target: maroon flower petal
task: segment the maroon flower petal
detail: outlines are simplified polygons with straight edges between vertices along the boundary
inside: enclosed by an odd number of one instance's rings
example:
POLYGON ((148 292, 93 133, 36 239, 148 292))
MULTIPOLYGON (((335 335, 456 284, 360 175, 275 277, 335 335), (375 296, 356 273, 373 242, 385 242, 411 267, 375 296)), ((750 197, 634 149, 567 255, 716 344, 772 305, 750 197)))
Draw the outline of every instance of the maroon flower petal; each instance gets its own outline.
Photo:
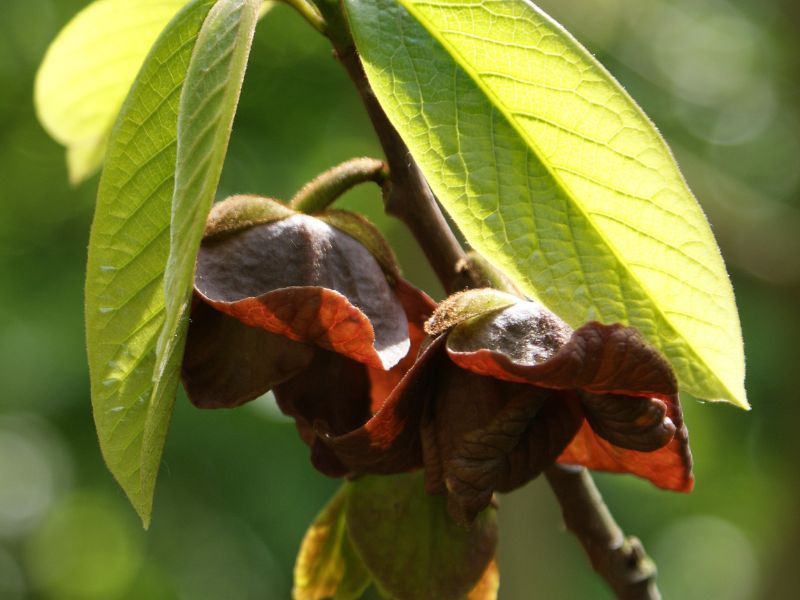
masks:
POLYGON ((582 393, 582 404, 586 418, 595 433, 607 441, 618 447, 645 452, 651 452, 665 446, 675 435, 676 427, 667 414, 667 406, 665 402, 656 398, 624 396, 613 394, 600 395, 588 393, 582 393))
POLYGON ((509 381, 527 383, 538 387, 577 391, 585 421, 575 438, 559 460, 563 462, 575 462, 593 469, 635 473, 667 489, 687 491, 692 488, 691 459, 686 428, 683 424, 677 396, 677 383, 668 363, 633 328, 589 322, 566 338, 564 328, 536 303, 521 303, 459 324, 450 333, 447 344, 448 353, 455 363, 474 372, 509 381))
POLYGON ((522 303, 470 320, 455 327, 448 337, 447 348, 451 359, 461 367, 477 373, 509 381, 522 382, 555 389, 581 389, 592 393, 667 397, 677 392, 677 382, 668 364, 659 353, 647 344, 635 329, 617 324, 611 325, 589 322, 569 336, 565 325, 539 305, 531 302, 522 303))
POLYGON ((652 452, 643 452, 620 447, 599 436, 593 429, 589 422, 585 422, 577 435, 557 461, 562 463, 579 464, 591 469, 622 473, 631 473, 647 479, 660 488, 676 491, 689 492, 693 488, 692 461, 688 440, 688 432, 683 422, 680 406, 676 395, 666 399, 667 419, 675 427, 675 434, 666 446, 652 452))
POLYGON ((519 444, 509 456, 510 467, 506 476, 498 480, 496 487, 497 492, 510 492, 524 485, 536 477, 553 464, 573 439, 580 428, 583 422, 576 395, 568 392, 560 392, 558 397, 544 403, 519 444))
POLYGON ((263 330, 247 327, 235 319, 219 312, 202 302, 194 302, 191 312, 191 319, 181 373, 184 387, 191 402, 201 408, 235 407, 258 397, 276 385, 303 371, 309 364, 316 349, 311 345, 295 342, 263 330))
POLYGON ((451 365, 448 375, 442 374, 435 405, 429 412, 433 413, 432 422, 423 431, 423 439, 429 437, 424 433, 428 427, 435 431, 434 444, 424 443, 427 487, 432 491, 448 491, 448 511, 456 521, 467 525, 489 504, 495 491, 511 491, 533 479, 554 462, 578 430, 582 417, 569 400, 557 396, 552 391, 475 375, 451 365), (433 477, 438 474, 445 484, 437 486, 433 477))
POLYGON ((388 369, 406 355, 410 347, 405 313, 379 264, 366 248, 347 234, 313 217, 297 214, 284 219, 260 224, 225 235, 216 235, 203 241, 197 260, 196 291, 205 302, 251 326, 282 335, 296 341, 311 342, 377 368, 388 369))
POLYGON ((426 294, 402 279, 397 279, 394 290, 395 294, 403 307, 407 317, 410 343, 410 349, 406 356, 394 367, 388 371, 381 369, 369 368, 370 379, 372 383, 371 391, 372 401, 372 413, 378 412, 383 404, 408 371, 412 368, 416 361, 421 347, 427 336, 424 329, 424 325, 436 307, 436 303, 426 294))
MULTIPOLYGON (((519 443, 521 437, 542 405, 543 399, 536 388, 514 384, 472 374, 451 364, 440 370, 435 401, 428 409, 427 420, 431 420, 435 436, 435 453, 424 456, 426 471, 440 473, 448 496, 448 511, 455 520, 463 524, 471 522, 478 513, 489 504, 497 482, 509 469, 508 455, 519 443)), ((436 487, 429 474, 426 482, 429 487, 436 487)))
POLYGON ((338 435, 321 427, 317 428, 319 437, 335 454, 338 458, 354 472, 361 473, 386 474, 398 473, 422 466, 422 461, 419 425, 423 410, 435 389, 434 383, 437 373, 443 366, 448 364, 446 356, 441 351, 444 346, 444 336, 433 340, 386 400, 378 412, 362 426, 344 435, 338 435))
POLYGON ((273 388, 279 406, 284 413, 294 418, 301 437, 312 449, 312 462, 319 471, 333 477, 343 476, 350 471, 314 433, 315 428, 322 427, 333 435, 349 432, 366 422, 370 416, 370 380, 365 366, 339 354, 322 350, 316 350, 314 359, 304 372, 273 388))

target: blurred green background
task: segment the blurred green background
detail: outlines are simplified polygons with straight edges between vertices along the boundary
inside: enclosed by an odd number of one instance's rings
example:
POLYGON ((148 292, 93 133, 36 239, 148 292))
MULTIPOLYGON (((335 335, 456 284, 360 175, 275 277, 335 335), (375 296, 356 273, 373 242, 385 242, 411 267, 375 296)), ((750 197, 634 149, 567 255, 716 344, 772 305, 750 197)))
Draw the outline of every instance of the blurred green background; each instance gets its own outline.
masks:
MULTIPOLYGON (((265 398, 237 410, 200 412, 179 398, 157 492, 153 526, 145 533, 102 463, 92 426, 83 338, 82 291, 87 242, 97 177, 73 189, 68 186, 62 150, 40 129, 32 107, 33 76, 50 40, 87 0, 0 0, 0 441, 0 599, 193 600, 289 598, 294 556, 306 527, 337 485, 313 471, 295 429, 265 398)), ((795 0, 545 0, 539 3, 596 53, 647 111, 670 142, 714 228, 731 273, 741 313, 748 360, 747 386, 753 412, 684 399, 696 465, 697 489, 690 496, 662 492, 628 476, 597 476, 609 504, 626 531, 640 536, 659 566, 661 587, 667 599, 717 599, 796 598, 800 593, 800 486, 797 382, 800 330, 800 5, 795 0)), ((260 23, 219 196, 244 191, 286 198, 306 180, 332 164, 357 155, 379 154, 358 100, 324 42, 287 8, 281 5, 260 23)), ((574 539, 563 531, 557 507, 542 481, 502 499, 500 560, 503 600, 611 597, 592 572, 574 539)), ((378 191, 368 188, 350 194, 344 203, 370 214, 396 244, 408 277, 440 298, 441 292, 405 229, 382 216, 378 191)))

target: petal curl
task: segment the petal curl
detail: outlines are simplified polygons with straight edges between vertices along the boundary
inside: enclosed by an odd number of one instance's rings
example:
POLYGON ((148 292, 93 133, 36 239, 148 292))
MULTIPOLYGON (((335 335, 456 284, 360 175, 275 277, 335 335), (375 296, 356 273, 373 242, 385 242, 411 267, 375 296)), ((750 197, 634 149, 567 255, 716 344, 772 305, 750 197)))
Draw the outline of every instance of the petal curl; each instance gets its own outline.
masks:
POLYGON ((614 445, 622 448, 644 452, 652 452, 666 445, 675 435, 676 427, 667 414, 667 404, 662 400, 654 398, 626 396, 614 394, 599 394, 582 393, 582 406, 587 420, 596 434, 614 445))
POLYGON ((391 474, 410 470, 422 466, 422 456, 420 434, 420 424, 424 407, 429 404, 435 389, 434 385, 437 373, 448 361, 442 350, 446 339, 441 336, 432 341, 422 352, 414 365, 401 380, 377 413, 362 426, 344 435, 318 428, 318 436, 334 453, 342 463, 348 466, 354 473, 391 474))
POLYGON ((316 350, 314 346, 293 341, 260 329, 248 327, 230 316, 220 313, 199 300, 193 304, 181 374, 184 387, 191 402, 199 408, 231 408, 256 398, 269 390, 274 386, 288 380, 308 367, 316 350))
POLYGON ((688 439, 688 432, 683 421, 681 409, 676 395, 666 401, 667 417, 675 427, 675 434, 666 446, 652 452, 643 452, 619 447, 602 438, 594 432, 588 421, 584 423, 577 435, 557 461, 561 463, 582 465, 590 469, 622 473, 631 473, 646 479, 658 487, 674 491, 689 492, 693 487, 692 460, 688 439))
MULTIPOLYGON (((509 492, 526 484, 555 462, 580 427, 581 418, 573 403, 546 390, 495 380, 504 403, 494 415, 485 419, 482 425, 457 437, 449 446, 442 438, 450 428, 446 423, 439 423, 439 451, 443 462, 442 471, 448 494, 448 509, 457 522, 470 524, 479 512, 489 505, 493 492, 509 492)), ((441 395, 437 407, 437 419, 443 406, 441 395)), ((469 385, 476 386, 476 381, 469 380, 469 385)), ((484 376, 483 381, 492 381, 484 376)), ((429 463, 426 456, 426 470, 429 463)))
POLYGON ((207 303, 249 325, 299 341, 313 343, 374 367, 389 369, 407 354, 410 346, 406 315, 379 264, 366 248, 347 234, 313 217, 297 214, 284 219, 260 224, 225 235, 217 235, 204 240, 198 256, 195 286, 197 294, 207 303))
POLYGON ((403 307, 407 318, 410 343, 410 350, 400 362, 388 371, 382 369, 368 368, 371 382, 372 412, 377 413, 383 404, 398 384, 404 375, 412 368, 416 361, 421 347, 427 336, 424 329, 424 325, 436 308, 436 303, 426 294, 399 277, 395 283, 394 292, 403 307))
POLYGON ((284 413, 294 418, 301 437, 311 448, 311 458, 315 468, 327 475, 337 478, 351 472, 314 433, 316 429, 323 428, 333 436, 352 431, 367 421, 370 416, 370 380, 365 366, 339 354, 317 349, 313 361, 305 371, 286 382, 274 387, 274 393, 279 406, 284 413))
POLYGON ((471 320, 454 327, 448 338, 447 349, 452 360, 461 367, 479 374, 556 389, 579 389, 600 394, 617 394, 665 398, 677 392, 677 382, 668 363, 656 350, 649 346, 635 329, 618 324, 606 325, 591 321, 569 335, 563 323, 536 303, 522 302, 516 305, 471 320))

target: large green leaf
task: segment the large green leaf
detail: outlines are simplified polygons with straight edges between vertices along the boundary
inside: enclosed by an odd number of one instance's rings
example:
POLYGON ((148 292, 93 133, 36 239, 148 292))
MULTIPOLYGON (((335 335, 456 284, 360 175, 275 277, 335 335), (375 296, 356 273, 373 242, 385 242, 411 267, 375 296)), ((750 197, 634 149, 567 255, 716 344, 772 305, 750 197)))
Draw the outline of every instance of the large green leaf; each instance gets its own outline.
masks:
POLYGON ((372 87, 386 112, 415 157, 433 189, 470 244, 523 288, 576 327, 588 319, 633 324, 670 359, 685 390, 705 400, 727 400, 746 408, 743 350, 738 316, 729 279, 708 223, 657 130, 623 89, 575 39, 527 0, 345 0, 354 37, 372 87))
MULTIPOLYGON (((150 518, 153 490, 176 392, 180 351, 165 357, 165 365, 156 361, 156 345, 166 317, 164 283, 171 242, 180 234, 170 234, 174 190, 178 206, 183 207, 175 183, 179 149, 179 113, 185 109, 186 99, 198 93, 198 69, 206 68, 212 46, 233 87, 240 86, 244 62, 231 58, 242 54, 241 45, 250 46, 255 0, 194 0, 170 23, 152 49, 120 113, 110 140, 106 165, 102 176, 89 248, 86 291, 87 338, 94 417, 105 461, 147 526, 150 518), (161 377, 154 386, 156 370, 161 377)), ((214 149, 214 154, 224 152, 234 108, 225 108, 232 115, 209 122, 208 136, 223 147, 214 149), (218 135, 219 128, 226 131, 224 138, 218 135)), ((215 183, 221 167, 221 158, 206 164, 208 178, 215 183)), ((197 161, 205 158, 198 145, 197 161)), ((187 140, 199 139, 196 129, 187 140)), ((184 169, 192 165, 184 158, 184 169)), ((181 115, 183 122, 193 116, 181 115)))
POLYGON ((210 12, 202 30, 186 77, 179 108, 175 186, 172 203, 170 250, 164 281, 166 304, 165 322, 157 346, 158 367, 155 379, 158 387, 162 381, 169 382, 175 373, 170 371, 169 364, 177 353, 182 354, 185 338, 185 327, 193 284, 195 264, 207 217, 214 199, 221 173, 262 0, 220 0, 210 12))
POLYGON ((40 121, 51 136, 67 147, 67 162, 71 181, 76 184, 91 175, 101 164, 110 131, 122 104, 148 52, 159 34, 187 0, 97 0, 79 13, 70 21, 51 44, 40 67, 35 84, 35 104, 40 121))

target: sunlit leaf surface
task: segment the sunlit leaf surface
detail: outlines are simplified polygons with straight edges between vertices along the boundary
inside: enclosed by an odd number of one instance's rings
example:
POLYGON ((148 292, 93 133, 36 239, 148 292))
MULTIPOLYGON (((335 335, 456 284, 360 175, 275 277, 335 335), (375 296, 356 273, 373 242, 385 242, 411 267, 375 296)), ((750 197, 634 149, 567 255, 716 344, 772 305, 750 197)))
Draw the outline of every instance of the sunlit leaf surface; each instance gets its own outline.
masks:
POLYGON ((151 435, 156 443, 163 441, 169 416, 163 416, 158 404, 165 403, 165 410, 171 412, 180 361, 185 343, 186 327, 194 277, 195 263, 207 218, 217 190, 262 0, 219 0, 210 12, 197 41, 181 96, 177 128, 177 150, 170 239, 170 251, 164 275, 165 320, 157 345, 156 389, 153 398, 155 420, 148 419, 145 440, 151 435))
MULTIPOLYGON (((199 105, 182 117, 185 122, 202 114, 209 118, 208 136, 219 144, 211 161, 206 160, 205 146, 197 143, 196 159, 205 163, 203 194, 212 195, 219 171, 232 116, 230 87, 241 84, 244 48, 249 46, 258 5, 246 0, 194 0, 173 20, 155 45, 123 107, 110 144, 101 183, 89 249, 86 294, 87 337, 94 415, 102 450, 108 466, 123 487, 145 523, 149 523, 153 490, 175 395, 180 352, 166 353, 164 364, 156 365, 156 344, 165 322, 164 276, 170 250, 170 225, 176 165, 183 144, 205 139, 198 131, 179 127, 179 113, 186 105, 186 96, 198 93, 197 70, 209 67, 209 48, 213 47, 219 61, 210 67, 209 82, 222 82, 225 71, 225 107, 220 109, 219 94, 209 95, 207 105, 216 107, 209 117, 199 105), (154 387, 157 366, 159 386, 154 387)), ((194 166, 184 158, 181 166, 191 172, 194 166)), ((186 184, 186 176, 178 174, 179 183, 186 184)))
POLYGON ((35 90, 35 104, 40 121, 51 135, 67 148, 67 161, 71 182, 77 183, 93 174, 102 162, 111 128, 129 89, 156 38, 187 0, 98 0, 79 13, 61 32, 51 45, 37 75, 35 90))
POLYGON ((537 297, 575 327, 590 319, 632 324, 669 358, 685 390, 706 400, 726 400, 745 408, 744 363, 739 321, 730 283, 710 227, 657 130, 617 82, 569 34, 528 1, 519 0, 346 0, 354 36, 372 87, 441 201, 471 244, 531 295, 537 297))

